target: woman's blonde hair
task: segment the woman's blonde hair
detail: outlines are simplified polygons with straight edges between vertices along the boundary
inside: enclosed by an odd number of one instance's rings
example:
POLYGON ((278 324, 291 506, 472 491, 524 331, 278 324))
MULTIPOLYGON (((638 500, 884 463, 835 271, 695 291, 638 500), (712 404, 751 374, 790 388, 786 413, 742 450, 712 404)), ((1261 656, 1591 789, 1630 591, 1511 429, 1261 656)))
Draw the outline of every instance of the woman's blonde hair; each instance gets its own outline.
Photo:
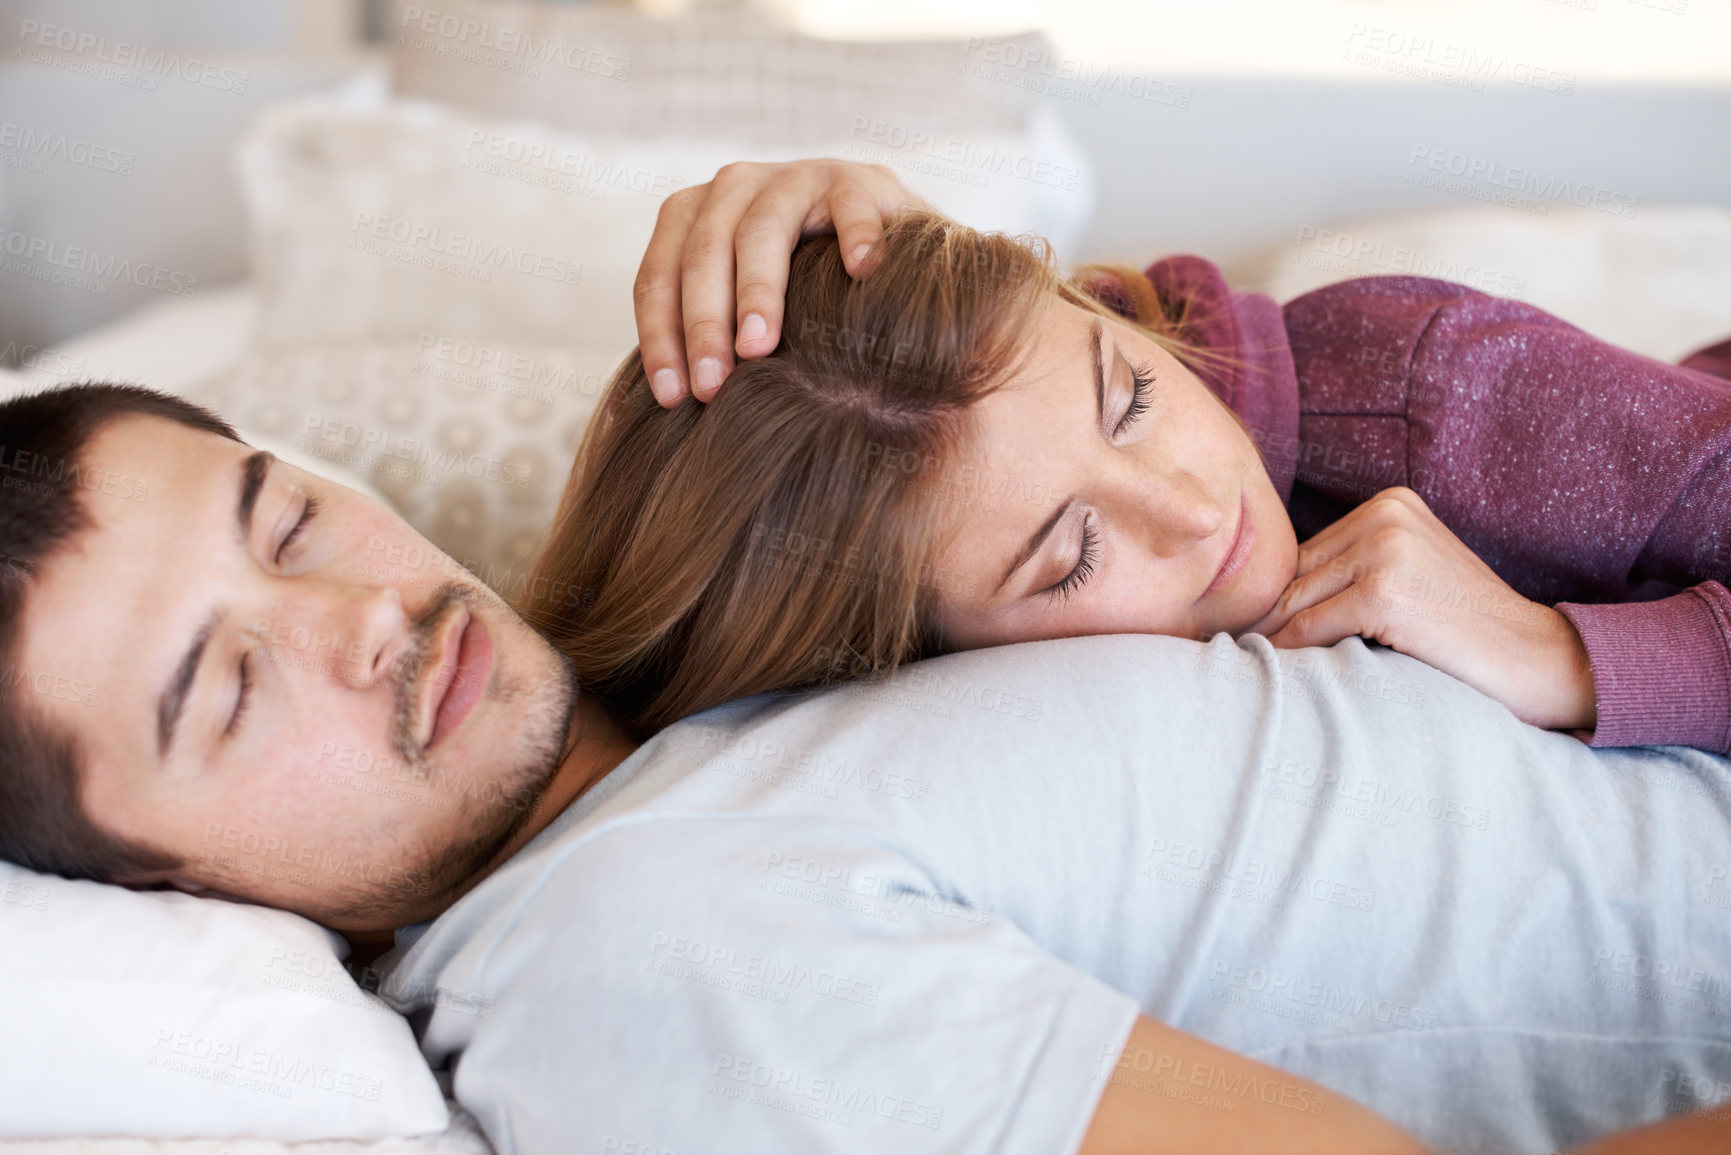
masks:
POLYGON ((877 268, 861 282, 847 274, 834 236, 803 241, 793 253, 780 346, 769 357, 739 363, 713 402, 659 407, 635 350, 616 373, 580 448, 546 545, 537 558, 520 611, 575 662, 582 690, 606 702, 632 729, 647 735, 686 715, 737 697, 882 673, 941 648, 934 622, 938 520, 969 406, 1010 378, 1043 302, 1053 297, 1133 323, 1194 369, 1212 356, 1179 340, 1185 318, 1168 314, 1144 276, 1124 267, 1091 265, 1064 279, 1044 243, 976 231, 920 210, 888 223, 877 268))

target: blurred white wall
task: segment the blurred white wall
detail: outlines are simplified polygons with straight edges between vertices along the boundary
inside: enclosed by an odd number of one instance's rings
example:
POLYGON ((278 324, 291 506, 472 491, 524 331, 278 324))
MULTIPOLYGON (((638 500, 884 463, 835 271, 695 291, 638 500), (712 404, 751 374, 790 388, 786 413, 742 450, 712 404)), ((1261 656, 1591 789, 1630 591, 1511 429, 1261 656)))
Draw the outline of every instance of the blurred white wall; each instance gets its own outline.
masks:
POLYGON ((257 110, 285 95, 330 85, 369 66, 355 54, 360 19, 352 0, 0 0, 0 178, 0 365, 25 363, 42 347, 156 300, 245 277, 245 223, 231 172, 231 148, 257 110), (74 274, 82 253, 99 275, 74 274))
POLYGON ((1494 54, 1563 72, 1593 83, 1726 84, 1731 71, 1724 49, 1731 40, 1731 4, 1724 0, 942 0, 764 0, 798 25, 817 35, 857 38, 983 35, 1039 27, 1055 42, 1061 55, 1095 64, 1202 75, 1243 75, 1373 80, 1389 70, 1366 66, 1345 49, 1369 46, 1368 29, 1382 28, 1395 55, 1412 62, 1440 62, 1448 48, 1477 53, 1480 60, 1494 54))
POLYGON ((979 36, 979 63, 1012 83, 1043 84, 1094 160, 1100 195, 1079 258, 1138 258, 1185 249, 1228 260, 1232 253, 1349 219, 1504 196, 1535 214, 1558 190, 1620 210, 1639 204, 1731 203, 1731 0, 949 0, 772 0, 792 20, 814 34, 848 37, 979 36), (1056 45, 1051 59, 1024 62, 993 59, 993 35, 1038 26, 1056 45))
MULTIPOLYGON (((1357 217, 1500 199, 1534 215, 1566 199, 1626 215, 1653 204, 1731 202, 1731 0, 870 0, 756 0, 809 33, 844 38, 976 37, 966 64, 988 79, 1040 91, 1090 152, 1098 185, 1093 219, 1070 258, 1149 258, 1166 251, 1195 250, 1229 265, 1234 254, 1357 217), (1054 45, 1043 59, 1009 59, 996 36, 1039 27, 1054 45)), ((255 112, 274 100, 384 67, 361 37, 389 35, 376 0, 0 0, 0 203, 0 366, 154 300, 245 277, 246 237, 230 152, 255 112), (43 276, 73 249, 96 254, 103 276, 43 276)), ((691 0, 641 0, 646 8, 676 12, 691 0)))

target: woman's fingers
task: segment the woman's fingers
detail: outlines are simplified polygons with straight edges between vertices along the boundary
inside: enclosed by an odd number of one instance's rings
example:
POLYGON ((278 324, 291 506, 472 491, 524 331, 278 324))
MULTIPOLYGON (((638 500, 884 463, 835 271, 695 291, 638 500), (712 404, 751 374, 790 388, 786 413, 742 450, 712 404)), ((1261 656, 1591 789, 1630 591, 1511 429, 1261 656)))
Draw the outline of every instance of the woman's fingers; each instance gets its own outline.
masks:
POLYGON ((665 407, 675 406, 690 391, 681 310, 681 269, 687 237, 708 193, 708 184, 675 191, 664 201, 633 287, 634 310, 644 369, 658 402, 665 407))
MULTIPOLYGON (((1346 589, 1361 582, 1376 583, 1387 575, 1376 572, 1378 568, 1354 556, 1349 555, 1331 559, 1330 563, 1315 567, 1292 581, 1268 614, 1247 632, 1262 633, 1273 641, 1275 637, 1283 637, 1289 641, 1321 620, 1322 615, 1312 615, 1301 631, 1289 629, 1289 623, 1302 612, 1335 598, 1346 589)), ((1295 645, 1327 645, 1347 635, 1342 634, 1325 641, 1290 642, 1295 645)))
POLYGON ((659 403, 672 407, 687 395, 710 401, 738 357, 760 357, 772 352, 781 338, 790 255, 801 238, 835 228, 850 275, 863 276, 876 261, 869 255, 882 236, 884 219, 906 206, 925 206, 886 167, 819 158, 779 164, 736 163, 723 167, 711 182, 675 193, 664 204, 635 284, 636 320, 644 367, 659 403))
POLYGON ((791 254, 801 239, 833 230, 837 236, 846 269, 857 279, 868 271, 868 254, 882 237, 885 219, 906 206, 925 204, 906 190, 888 169, 849 162, 818 159, 791 164, 766 183, 746 211, 737 229, 737 333, 735 352, 747 359, 769 355, 780 343, 791 254))
POLYGON ((1371 602, 1370 587, 1355 581, 1350 581, 1292 614, 1287 623, 1269 636, 1269 643, 1278 648, 1299 648, 1313 646, 1330 646, 1349 636, 1362 635, 1375 636, 1380 630, 1367 619, 1367 603, 1371 602))
MULTIPOLYGON (((1382 490, 1300 546, 1296 575, 1268 613, 1247 631, 1292 639, 1308 633, 1310 621, 1323 617, 1314 613, 1299 630, 1287 630, 1288 622, 1307 609, 1332 599, 1356 583, 1367 585, 1365 603, 1386 602, 1401 572, 1413 573, 1418 558, 1434 572, 1451 565, 1488 570, 1430 512, 1418 494, 1402 486, 1382 490)), ((1333 644, 1329 642, 1295 642, 1290 644, 1333 644)))
POLYGON ((784 167, 736 163, 722 167, 710 185, 710 192, 687 237, 681 273, 681 298, 685 347, 690 370, 691 394, 700 401, 709 402, 734 364, 736 253, 741 223, 764 185, 784 167))
POLYGON ((836 181, 829 199, 830 212, 846 268, 855 279, 866 275, 876 263, 870 252, 882 237, 885 220, 902 209, 912 206, 927 207, 923 201, 906 190, 889 170, 872 166, 845 170, 836 181))
POLYGON ((1350 547, 1372 527, 1388 524, 1416 525, 1436 521, 1421 497, 1409 488, 1398 486, 1381 490, 1314 535, 1300 546, 1296 575, 1301 577, 1333 560, 1350 547), (1418 515, 1410 520, 1401 520, 1409 514, 1418 515))
POLYGON ((814 216, 825 218, 823 199, 831 183, 825 173, 811 165, 789 169, 781 179, 767 184, 745 210, 736 230, 737 302, 734 308, 738 327, 734 349, 743 359, 764 356, 773 351, 780 340, 791 254, 814 216))

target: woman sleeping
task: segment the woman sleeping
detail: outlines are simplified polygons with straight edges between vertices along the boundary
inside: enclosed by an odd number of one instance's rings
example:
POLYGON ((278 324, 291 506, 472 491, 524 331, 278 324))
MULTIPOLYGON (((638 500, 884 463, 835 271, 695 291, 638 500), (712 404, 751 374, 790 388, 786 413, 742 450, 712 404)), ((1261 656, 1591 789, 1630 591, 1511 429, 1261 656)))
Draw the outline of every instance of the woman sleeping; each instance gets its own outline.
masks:
POLYGON ((1136 271, 1092 266, 1064 279, 1041 246, 972 230, 915 207, 889 222, 869 277, 850 277, 835 237, 807 239, 793 253, 779 344, 768 357, 739 364, 710 403, 658 404, 637 352, 617 372, 581 449, 529 590, 583 590, 581 598, 530 600, 521 610, 574 659, 582 684, 645 734, 732 697, 826 684, 949 650, 1091 633, 1265 634, 1275 646, 1326 645, 1358 633, 1471 683, 1532 725, 1573 730, 1596 745, 1678 744, 1731 752, 1731 476, 1731 383, 1706 371, 1664 365, 1598 341, 1535 308, 1434 279, 1378 276, 1328 286, 1286 304, 1231 291, 1209 261, 1182 255, 1136 271))

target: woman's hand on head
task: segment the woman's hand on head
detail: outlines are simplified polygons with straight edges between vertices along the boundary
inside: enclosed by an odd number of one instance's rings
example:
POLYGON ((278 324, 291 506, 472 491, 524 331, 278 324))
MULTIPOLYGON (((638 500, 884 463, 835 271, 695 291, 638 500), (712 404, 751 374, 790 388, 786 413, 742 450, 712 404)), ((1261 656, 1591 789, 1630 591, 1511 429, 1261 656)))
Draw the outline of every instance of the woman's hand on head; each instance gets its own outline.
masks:
POLYGON ((845 266, 856 279, 869 273, 871 249, 881 237, 885 219, 904 207, 926 207, 887 167, 828 159, 811 159, 776 164, 734 163, 721 168, 712 181, 677 191, 665 200, 634 285, 635 314, 644 370, 660 405, 671 408, 689 394, 708 402, 739 358, 767 356, 779 343, 791 253, 801 239, 833 231, 839 236, 845 266))
POLYGON ((1448 673, 1503 703, 1524 722, 1546 728, 1592 728, 1597 724, 1593 677, 1583 641, 1561 612, 1518 595, 1429 510, 1422 497, 1407 487, 1383 490, 1301 545, 1296 576, 1267 615, 1244 632, 1264 633, 1276 647, 1326 646, 1352 635, 1364 635, 1448 673))

